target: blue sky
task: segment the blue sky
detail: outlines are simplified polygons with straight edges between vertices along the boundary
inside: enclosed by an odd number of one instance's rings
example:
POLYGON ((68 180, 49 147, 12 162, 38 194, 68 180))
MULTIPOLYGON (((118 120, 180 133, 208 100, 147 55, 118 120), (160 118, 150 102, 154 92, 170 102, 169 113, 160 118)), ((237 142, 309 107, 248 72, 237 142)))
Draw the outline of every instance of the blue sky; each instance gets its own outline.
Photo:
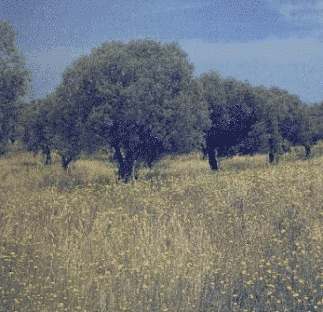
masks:
POLYGON ((247 80, 256 85, 279 86, 299 95, 302 99, 308 102, 323 101, 323 0, 163 0, 5 0, 0 0, 0 19, 5 19, 11 22, 18 33, 18 43, 33 74, 33 95, 37 97, 45 95, 59 83, 63 71, 74 59, 106 41, 113 40, 128 40, 134 38, 149 38, 165 41, 178 41, 195 65, 197 74, 210 70, 216 70, 225 77, 230 76, 243 80, 247 80))

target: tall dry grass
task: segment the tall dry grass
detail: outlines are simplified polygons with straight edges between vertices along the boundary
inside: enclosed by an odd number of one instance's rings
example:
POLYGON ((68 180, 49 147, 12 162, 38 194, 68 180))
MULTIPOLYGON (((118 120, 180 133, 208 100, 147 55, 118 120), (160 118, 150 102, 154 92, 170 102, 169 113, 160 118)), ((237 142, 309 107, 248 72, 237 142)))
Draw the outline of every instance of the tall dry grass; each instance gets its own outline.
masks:
POLYGON ((308 161, 294 160, 289 156, 278 166, 268 167, 265 157, 236 157, 223 161, 221 173, 210 173, 206 162, 193 155, 175 159, 166 159, 151 170, 143 170, 141 178, 134 183, 125 185, 116 180, 114 168, 98 160, 81 160, 75 163, 68 173, 63 172, 57 163, 47 168, 43 166, 40 159, 25 153, 16 153, 0 161, 0 311, 234 311, 322 311, 322 257, 323 157, 316 157, 308 161))

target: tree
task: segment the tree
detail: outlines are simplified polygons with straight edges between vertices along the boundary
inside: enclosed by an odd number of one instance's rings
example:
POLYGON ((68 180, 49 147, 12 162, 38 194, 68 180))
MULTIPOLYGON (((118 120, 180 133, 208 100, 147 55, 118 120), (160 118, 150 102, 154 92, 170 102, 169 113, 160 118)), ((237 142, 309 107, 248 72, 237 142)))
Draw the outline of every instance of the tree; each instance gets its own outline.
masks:
POLYGON ((279 130, 279 126, 278 117, 277 113, 274 108, 271 108, 271 110, 268 115, 267 122, 268 139, 269 159, 269 163, 271 164, 278 163, 279 161, 279 156, 281 155, 282 151, 282 138, 281 134, 279 130))
POLYGON ((29 80, 29 76, 24 64, 23 59, 17 49, 15 41, 15 33, 12 27, 6 22, 0 21, 0 153, 4 153, 7 144, 9 140, 14 138, 19 104, 22 97, 26 94, 29 80))
POLYGON ((242 154, 253 154, 259 152, 268 152, 270 163, 278 163, 279 155, 288 150, 291 145, 304 145, 306 159, 310 156, 311 146, 315 141, 315 137, 307 106, 304 105, 298 97, 290 94, 286 91, 278 88, 251 87, 248 83, 244 83, 231 79, 223 80, 215 71, 207 74, 202 75, 200 79, 203 86, 204 96, 208 104, 212 126, 206 133, 206 145, 205 150, 208 156, 211 169, 215 170, 219 169, 219 162, 217 156, 229 156, 237 153, 242 154))
POLYGON ((115 42, 107 43, 96 49, 89 55, 81 58, 65 72, 62 83, 56 93, 58 104, 57 109, 60 123, 61 140, 64 144, 69 146, 71 151, 76 150, 72 146, 77 140, 76 155, 90 142, 94 148, 98 146, 111 148, 114 152, 114 157, 118 165, 119 177, 125 181, 130 179, 139 163, 144 163, 150 165, 165 153, 182 153, 190 151, 200 145, 203 139, 203 132, 208 126, 207 104, 203 101, 200 83, 193 78, 193 66, 188 62, 186 54, 175 44, 163 44, 149 40, 138 40, 127 43, 115 42))
POLYGON ((288 145, 300 145, 304 146, 305 152, 305 157, 309 159, 311 152, 311 146, 315 143, 313 129, 310 120, 308 109, 297 96, 289 94, 287 91, 277 88, 266 89, 262 88, 261 92, 263 97, 267 99, 267 122, 268 126, 267 130, 269 131, 270 135, 276 137, 275 141, 279 142, 280 147, 277 146, 277 152, 281 153, 287 150, 288 145))
POLYGON ((258 100, 249 84, 236 81, 232 79, 224 80, 215 72, 202 75, 200 79, 203 86, 203 91, 204 97, 208 104, 211 123, 211 128, 206 131, 205 135, 206 147, 211 170, 219 170, 219 165, 218 156, 227 156, 235 154, 238 150, 240 145, 247 137, 253 126, 257 122, 256 113, 258 105, 258 100))
POLYGON ((53 147, 53 131, 49 114, 51 108, 50 96, 46 100, 37 100, 25 106, 22 115, 21 119, 24 126, 22 140, 27 150, 36 153, 41 152, 44 156, 45 161, 45 165, 49 165, 51 162, 51 151, 53 147))
POLYGON ((322 103, 313 105, 308 107, 307 108, 308 115, 313 134, 313 139, 314 143, 320 140, 323 140, 323 101, 322 103))
POLYGON ((61 164, 65 171, 67 170, 71 162, 79 157, 82 151, 88 151, 93 145, 94 141, 90 137, 86 140, 87 137, 85 131, 84 123, 82 123, 80 113, 76 107, 70 107, 69 102, 55 95, 52 99, 52 103, 51 108, 48 113, 48 118, 51 122, 52 139, 51 137, 52 148, 55 149, 61 158, 61 164))
POLYGON ((305 158, 308 159, 311 157, 312 146, 316 143, 315 132, 313 125, 310 118, 310 112, 308 106, 303 105, 297 109, 295 116, 295 127, 296 129, 295 134, 292 138, 291 142, 295 145, 303 145, 305 152, 305 158))

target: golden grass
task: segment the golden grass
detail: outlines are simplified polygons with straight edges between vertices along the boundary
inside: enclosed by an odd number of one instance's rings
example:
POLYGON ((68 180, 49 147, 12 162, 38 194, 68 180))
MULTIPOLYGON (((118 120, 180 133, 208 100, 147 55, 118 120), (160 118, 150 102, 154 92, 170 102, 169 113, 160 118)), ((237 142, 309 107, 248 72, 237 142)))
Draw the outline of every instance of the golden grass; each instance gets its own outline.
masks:
POLYGON ((264 156, 236 157, 223 161, 221 171, 217 173, 210 172, 206 161, 202 161, 198 155, 191 155, 180 158, 164 160, 152 170, 145 169, 137 182, 124 185, 116 180, 114 168, 98 160, 81 160, 75 163, 68 173, 63 172, 57 163, 47 168, 42 165, 40 159, 25 153, 16 153, 0 161, 0 311, 216 311, 322 311, 322 258, 323 156, 307 161, 289 161, 288 157, 280 165, 269 167, 264 156))

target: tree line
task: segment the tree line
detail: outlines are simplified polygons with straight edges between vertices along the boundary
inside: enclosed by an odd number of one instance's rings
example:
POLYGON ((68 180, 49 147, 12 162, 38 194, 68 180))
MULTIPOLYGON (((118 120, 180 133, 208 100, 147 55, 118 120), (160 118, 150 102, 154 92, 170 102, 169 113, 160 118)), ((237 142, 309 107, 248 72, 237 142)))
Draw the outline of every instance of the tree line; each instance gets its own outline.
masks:
POLYGON ((308 105, 295 96, 282 89, 258 87, 233 79, 224 79, 216 72, 209 72, 197 77, 186 53, 175 43, 162 43, 151 40, 135 40, 125 43, 116 41, 105 43, 87 55, 81 57, 65 70, 61 82, 54 91, 43 99, 29 101, 25 99, 30 83, 30 75, 16 46, 14 30, 7 22, 0 22, 0 152, 4 154, 9 143, 19 139, 28 151, 44 154, 45 164, 50 164, 53 150, 60 155, 63 168, 67 169, 70 163, 84 153, 92 153, 103 149, 111 151, 121 180, 127 181, 136 175, 136 170, 143 165, 150 167, 165 155, 187 153, 200 149, 208 160, 211 170, 220 169, 219 158, 240 154, 268 153, 269 163, 277 163, 281 154, 289 150, 291 146, 300 145, 304 147, 304 158, 310 158, 312 145, 323 138, 323 104, 308 105))

